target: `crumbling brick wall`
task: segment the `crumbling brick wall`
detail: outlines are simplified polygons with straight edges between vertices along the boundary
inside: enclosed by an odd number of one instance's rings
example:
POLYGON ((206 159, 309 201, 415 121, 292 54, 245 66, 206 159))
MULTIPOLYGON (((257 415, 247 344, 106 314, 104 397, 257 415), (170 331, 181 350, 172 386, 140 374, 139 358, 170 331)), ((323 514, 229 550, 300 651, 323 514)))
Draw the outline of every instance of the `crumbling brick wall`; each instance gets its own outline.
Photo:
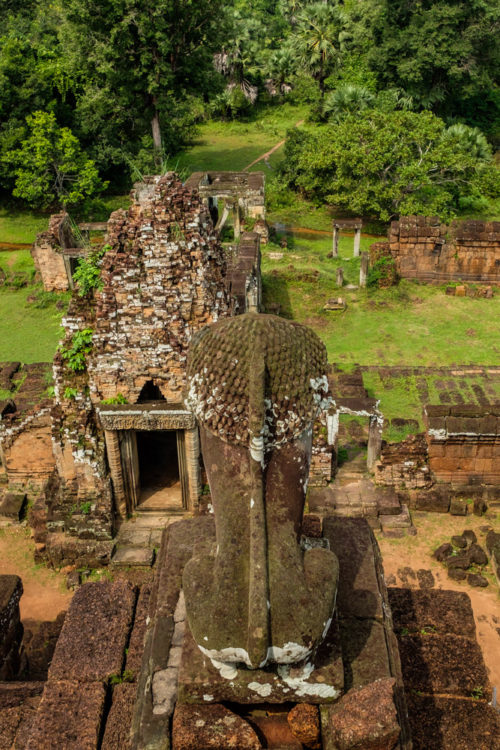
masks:
POLYGON ((429 471, 427 446, 424 434, 410 435, 406 440, 396 443, 384 443, 380 457, 374 467, 375 481, 379 484, 393 486, 397 488, 411 490, 430 486, 433 482, 429 471))
POLYGON ((168 402, 180 402, 185 381, 186 354, 191 336, 197 330, 232 312, 225 288, 226 265, 223 249, 213 228, 208 210, 197 195, 184 187, 174 173, 158 178, 152 178, 132 192, 132 205, 128 212, 118 211, 111 215, 108 227, 108 241, 111 246, 104 259, 102 272, 103 288, 96 296, 96 321, 92 355, 89 364, 91 399, 96 402, 121 395, 131 403, 136 402, 145 383, 152 379, 168 402))
POLYGON ((481 406, 470 405, 430 405, 425 407, 424 414, 430 467, 438 481, 451 483, 455 485, 464 485, 479 482, 485 485, 500 485, 500 405, 481 406))
POLYGON ((60 350, 56 355, 53 366, 56 403, 52 411, 52 441, 57 470, 49 486, 38 498, 33 512, 39 556, 45 556, 55 565, 83 563, 100 565, 108 561, 111 552, 115 510, 110 476, 106 457, 105 434, 99 423, 96 408, 103 400, 117 398, 136 403, 145 384, 152 382, 168 402, 182 402, 188 345, 193 333, 219 317, 233 314, 226 288, 226 263, 223 249, 214 230, 208 211, 198 196, 184 187, 173 173, 161 177, 148 178, 132 191, 132 204, 129 210, 114 212, 108 224, 108 250, 102 262, 102 287, 83 299, 74 293, 63 322, 65 333, 61 349, 69 351, 76 333, 86 330, 91 331, 91 341, 83 369, 74 372, 60 350))
POLYGON ((39 233, 31 249, 31 253, 35 266, 41 277, 45 291, 66 291, 69 287, 68 276, 63 254, 63 247, 77 247, 77 241, 73 236, 67 213, 55 214, 50 217, 48 231, 39 233))
POLYGON ((441 223, 438 217, 412 216, 405 216, 391 223, 387 243, 375 243, 370 250, 372 263, 379 258, 381 253, 394 258, 398 275, 404 278, 440 283, 448 281, 459 281, 500 283, 500 222, 468 221, 455 220, 449 225, 441 223))

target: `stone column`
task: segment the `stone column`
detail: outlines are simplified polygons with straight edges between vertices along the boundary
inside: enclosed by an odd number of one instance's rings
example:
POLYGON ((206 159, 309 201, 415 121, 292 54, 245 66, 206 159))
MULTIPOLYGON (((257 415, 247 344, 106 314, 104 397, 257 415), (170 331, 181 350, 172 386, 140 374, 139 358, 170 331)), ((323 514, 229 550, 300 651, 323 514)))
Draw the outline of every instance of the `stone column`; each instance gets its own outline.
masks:
POLYGON ((369 431, 367 457, 367 467, 370 471, 380 456, 382 439, 382 419, 372 414, 369 419, 369 431))
POLYGON ((332 253, 332 257, 337 259, 338 255, 338 247, 339 231, 337 226, 335 222, 333 224, 333 236, 332 253))
POLYGON ((187 510, 194 510, 198 503, 198 499, 201 492, 201 485, 200 464, 199 460, 200 454, 200 447, 198 427, 184 430, 185 440, 185 453, 188 491, 187 504, 187 510))
POLYGON ((338 287, 342 287, 343 286, 344 280, 343 269, 339 267, 337 270, 336 275, 336 283, 338 287))
POLYGON ((239 238, 241 233, 240 207, 238 202, 236 202, 233 209, 234 225, 234 236, 235 240, 239 238))
POLYGON ((362 228, 355 228, 354 243, 354 251, 353 253, 354 257, 359 257, 360 251, 361 229, 362 228))
POLYGON ((369 256, 367 252, 363 252, 361 255, 361 260, 359 282, 359 287, 366 287, 368 270, 369 268, 369 256))
POLYGON ((119 436, 117 430, 104 430, 107 455, 109 468, 112 481, 116 512, 121 518, 125 519, 127 515, 126 496, 121 463, 121 456, 119 436))

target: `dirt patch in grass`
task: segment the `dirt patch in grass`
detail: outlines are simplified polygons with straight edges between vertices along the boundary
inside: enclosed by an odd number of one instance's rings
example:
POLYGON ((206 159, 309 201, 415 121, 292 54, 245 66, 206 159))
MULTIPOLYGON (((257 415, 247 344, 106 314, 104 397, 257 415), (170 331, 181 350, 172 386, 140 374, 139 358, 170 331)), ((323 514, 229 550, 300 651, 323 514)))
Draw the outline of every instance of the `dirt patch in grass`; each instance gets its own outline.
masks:
POLYGON ((492 685, 500 687, 500 664, 498 657, 500 646, 500 600, 499 589, 489 563, 484 573, 490 584, 486 589, 474 589, 466 583, 457 582, 448 578, 445 566, 432 558, 433 551, 444 542, 449 542, 452 535, 461 534, 464 529, 474 529, 479 543, 484 549, 485 532, 480 529, 488 526, 500 532, 500 518, 479 518, 474 516, 460 517, 444 514, 413 512, 412 517, 417 530, 417 536, 398 539, 386 539, 380 532, 376 534, 382 554, 386 580, 393 575, 396 581, 395 585, 419 589, 417 570, 431 570, 435 580, 435 588, 465 592, 470 598, 476 625, 476 636, 482 651, 492 685), (408 574, 408 568, 415 572, 414 576, 408 574))
POLYGON ((29 529, 11 526, 0 529, 0 574, 15 574, 21 577, 24 589, 20 604, 22 620, 28 620, 44 621, 55 620, 60 612, 67 610, 73 594, 65 588, 65 574, 57 573, 43 565, 35 564, 33 555, 34 545, 29 536, 29 529))

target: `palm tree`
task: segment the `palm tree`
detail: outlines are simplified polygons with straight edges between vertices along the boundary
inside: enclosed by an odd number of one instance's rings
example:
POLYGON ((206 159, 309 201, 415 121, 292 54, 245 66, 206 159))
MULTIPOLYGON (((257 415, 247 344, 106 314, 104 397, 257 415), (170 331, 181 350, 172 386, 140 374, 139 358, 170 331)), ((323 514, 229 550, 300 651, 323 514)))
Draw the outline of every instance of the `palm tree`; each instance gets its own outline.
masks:
POLYGON ((327 96, 325 100, 323 110, 324 114, 329 115, 333 119, 340 120, 348 114, 357 113, 369 108, 373 103, 375 98, 372 92, 361 86, 348 84, 338 88, 327 96))
POLYGON ((469 127, 461 123, 456 123, 447 128, 443 136, 445 138, 461 145, 465 151, 480 160, 487 161, 491 159, 492 152, 489 144, 483 133, 477 128, 469 127))
POLYGON ((293 38, 294 45, 299 61, 311 74, 318 82, 322 99, 324 96, 325 88, 324 82, 339 60, 339 33, 340 29, 335 17, 335 11, 330 5, 323 3, 311 3, 297 17, 297 26, 293 38))

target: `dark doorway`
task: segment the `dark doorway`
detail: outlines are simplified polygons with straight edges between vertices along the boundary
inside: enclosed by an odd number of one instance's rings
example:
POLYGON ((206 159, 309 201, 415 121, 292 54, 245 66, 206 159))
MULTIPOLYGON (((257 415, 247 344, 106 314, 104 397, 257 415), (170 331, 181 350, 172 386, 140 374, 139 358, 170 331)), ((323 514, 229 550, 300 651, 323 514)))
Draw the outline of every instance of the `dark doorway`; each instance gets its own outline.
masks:
POLYGON ((144 510, 154 510, 177 509, 182 508, 182 492, 179 469, 179 461, 177 445, 177 434, 175 430, 167 431, 140 431, 136 432, 139 464, 140 490, 139 505, 144 510))

